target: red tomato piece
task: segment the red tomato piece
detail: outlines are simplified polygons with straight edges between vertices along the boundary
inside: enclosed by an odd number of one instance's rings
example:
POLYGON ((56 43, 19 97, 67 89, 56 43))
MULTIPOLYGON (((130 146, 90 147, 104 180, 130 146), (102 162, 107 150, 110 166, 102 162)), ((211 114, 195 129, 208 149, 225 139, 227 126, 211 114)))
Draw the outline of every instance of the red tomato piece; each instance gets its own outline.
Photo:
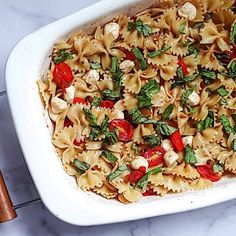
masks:
POLYGON ((125 176, 125 182, 129 182, 132 183, 137 184, 140 179, 146 174, 138 170, 135 170, 133 171, 129 174, 125 176))
POLYGON ((80 146, 83 142, 83 140, 81 140, 77 141, 76 138, 73 143, 75 144, 73 145, 80 146))
POLYGON ((119 47, 119 51, 120 50, 127 55, 126 56, 124 59, 127 60, 135 61, 136 59, 136 58, 132 51, 130 51, 127 49, 123 47, 119 47))
POLYGON ((73 76, 71 68, 65 63, 64 62, 60 62, 60 63, 55 65, 55 67, 53 71, 53 79, 59 88, 63 89, 63 90, 71 85, 71 83, 73 80, 73 76))
POLYGON ((114 102, 109 100, 105 100, 103 101, 98 105, 104 108, 113 108, 114 106, 114 102))
POLYGON ((165 151, 161 146, 157 146, 157 147, 151 149, 147 149, 147 150, 144 154, 143 156, 147 159, 149 167, 154 167, 159 165, 163 163, 164 161, 164 157, 163 159, 165 152, 165 151))
POLYGON ((141 166, 141 168, 140 166, 138 170, 143 173, 146 173, 146 167, 145 166, 141 166))
POLYGON ((88 102, 86 102, 83 98, 77 97, 76 96, 73 100, 73 104, 77 104, 76 103, 80 104, 89 105, 88 102))
POLYGON ((199 173, 203 178, 213 181, 211 182, 215 182, 218 181, 221 177, 218 173, 214 173, 214 172, 211 165, 207 164, 208 165, 204 165, 196 167, 198 172, 199 172, 199 173))
POLYGON ((189 72, 188 71, 187 65, 186 64, 182 58, 180 60, 179 58, 178 65, 180 65, 182 68, 182 72, 183 70, 184 75, 188 75, 189 72))
POLYGON ((183 151, 184 147, 184 146, 181 135, 180 134, 179 130, 176 131, 172 134, 170 136, 170 140, 177 151, 179 152, 183 151))
POLYGON ((69 119, 66 117, 64 121, 64 127, 66 127, 73 126, 73 122, 69 119))
POLYGON ((109 130, 113 132, 116 127, 118 130, 118 139, 121 141, 130 141, 132 139, 133 135, 133 128, 131 124, 126 120, 122 119, 115 119, 111 121, 109 126, 109 130))
POLYGON ((144 196, 150 196, 159 195, 155 192, 154 191, 152 188, 150 188, 146 190, 147 191, 142 194, 144 196))

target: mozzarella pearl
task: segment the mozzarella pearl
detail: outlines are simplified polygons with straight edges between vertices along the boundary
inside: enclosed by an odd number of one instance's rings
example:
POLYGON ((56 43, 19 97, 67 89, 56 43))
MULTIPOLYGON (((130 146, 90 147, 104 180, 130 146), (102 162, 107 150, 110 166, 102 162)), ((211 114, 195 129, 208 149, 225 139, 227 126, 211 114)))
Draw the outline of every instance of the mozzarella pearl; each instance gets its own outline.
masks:
POLYGON ((66 110, 67 108, 67 103, 63 100, 57 97, 53 97, 51 100, 51 106, 53 113, 58 114, 66 110))
POLYGON ((169 151, 164 154, 164 158, 165 162, 168 167, 173 165, 178 159, 179 157, 177 153, 171 150, 169 151))
POLYGON ((133 69, 135 65, 133 61, 129 60, 123 60, 125 61, 121 62, 119 68, 124 71, 128 73, 129 72, 133 69))
POLYGON ((200 102, 200 96, 194 91, 193 91, 188 98, 188 99, 187 103, 191 106, 195 106, 199 104, 200 102))
POLYGON ((166 139, 162 141, 161 146, 166 152, 172 150, 174 150, 174 148, 170 140, 168 139, 166 139))
POLYGON ((72 86, 70 86, 67 88, 66 89, 65 98, 68 103, 72 104, 73 102, 74 97, 75 93, 75 89, 74 86, 70 85, 72 86))
POLYGON ((131 163, 131 167, 136 170, 137 170, 141 167, 143 166, 147 168, 146 169, 148 168, 148 163, 146 159, 145 158, 141 156, 137 156, 136 159, 134 159, 131 163))
POLYGON ((113 22, 106 24, 104 28, 104 32, 106 36, 107 35, 110 33, 113 35, 114 39, 117 39, 119 36, 119 32, 120 28, 119 24, 115 23, 116 22, 113 22))
POLYGON ((195 6, 189 2, 186 2, 178 11, 179 16, 186 18, 191 21, 195 19, 197 15, 197 10, 195 6))
POLYGON ((99 73, 95 70, 90 70, 85 76, 85 81, 89 84, 93 84, 97 81, 99 80, 99 73))
POLYGON ((193 138, 193 136, 185 136, 187 137, 183 137, 182 139, 184 146, 190 145, 191 146, 192 146, 193 138))

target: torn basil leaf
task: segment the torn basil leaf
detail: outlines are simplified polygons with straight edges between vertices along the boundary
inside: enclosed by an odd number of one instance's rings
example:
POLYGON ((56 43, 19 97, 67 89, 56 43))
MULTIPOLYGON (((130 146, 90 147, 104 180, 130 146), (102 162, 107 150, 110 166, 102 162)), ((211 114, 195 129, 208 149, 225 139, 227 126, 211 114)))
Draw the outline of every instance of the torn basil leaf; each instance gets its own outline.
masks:
POLYGON ((235 131, 233 127, 232 128, 228 118, 227 119, 226 115, 223 115, 220 117, 220 121, 224 128, 225 131, 229 136, 232 132, 234 135, 236 131, 235 131))
POLYGON ((132 51, 135 56, 135 57, 138 61, 140 65, 141 70, 146 70, 147 68, 147 64, 146 60, 143 55, 141 51, 137 48, 134 48, 130 51, 132 51))
POLYGON ((73 163, 77 169, 78 173, 82 174, 87 170, 91 167, 90 166, 88 163, 79 161, 78 159, 75 159, 73 163))
POLYGON ((58 63, 63 62, 67 60, 68 59, 73 59, 73 55, 72 53, 67 51, 64 49, 60 49, 57 56, 55 57, 53 61, 54 61, 55 64, 60 64, 58 63))
POLYGON ((89 140, 92 141, 96 139, 99 135, 100 133, 100 129, 96 128, 93 127, 90 132, 89 136, 89 140))
POLYGON ((184 150, 185 155, 184 158, 185 162, 189 164, 193 164, 197 163, 197 159, 193 150, 190 145, 186 145, 185 149, 184 150))
POLYGON ((119 98, 120 98, 121 94, 119 90, 114 90, 106 89, 102 91, 102 93, 105 99, 111 100, 113 101, 119 98))
POLYGON ((222 165, 221 165, 218 163, 214 163, 213 166, 213 172, 216 173, 223 171, 223 169, 222 165))
POLYGON ((222 72, 221 74, 229 78, 235 79, 233 80, 236 81, 236 61, 234 58, 229 64, 227 67, 228 71, 227 69, 227 72, 222 72))
POLYGON ((94 98, 93 96, 93 99, 91 103, 91 106, 98 107, 102 100, 101 98, 95 96, 94 98))
POLYGON ((158 121, 156 128, 157 132, 161 133, 163 135, 169 136, 174 133, 177 129, 167 124, 166 122, 162 121, 158 121))
POLYGON ((206 70, 202 70, 200 73, 201 76, 204 80, 207 85, 212 83, 216 78, 216 73, 214 71, 206 70))
POLYGON ((170 49, 172 47, 170 46, 166 46, 158 50, 153 52, 149 52, 147 55, 147 57, 152 58, 159 56, 170 49))
POLYGON ((109 175, 108 176, 108 180, 111 181, 116 178, 120 175, 126 170, 128 169, 125 163, 124 163, 120 166, 119 167, 116 171, 115 171, 109 175))
POLYGON ((236 41, 236 23, 233 23, 232 27, 231 28, 230 37, 230 41, 232 45, 235 45, 236 41))
POLYGON ((152 28, 147 24, 143 24, 142 20, 140 19, 139 19, 135 22, 128 22, 128 30, 131 31, 136 29, 137 31, 145 37, 147 37, 151 35, 152 33, 152 28))
POLYGON ((133 153, 137 155, 139 152, 138 145, 135 143, 133 143, 131 148, 133 148, 131 149, 135 152, 133 153))
POLYGON ((187 21, 186 21, 182 23, 179 28, 179 33, 184 34, 186 33, 187 25, 187 21))
POLYGON ((232 142, 232 148, 235 153, 236 151, 236 140, 235 138, 232 142))
POLYGON ((110 69, 111 73, 115 74, 117 72, 118 66, 118 57, 117 56, 113 56, 112 58, 111 67, 111 71, 110 69))
POLYGON ((217 88, 217 92, 218 92, 220 96, 224 97, 228 95, 230 93, 226 90, 225 89, 222 85, 218 90, 217 88))
POLYGON ((183 105, 187 104, 187 101, 189 97, 193 92, 195 90, 191 89, 187 89, 183 94, 181 100, 181 101, 183 105))
POLYGON ((221 98, 220 103, 219 101, 220 105, 224 106, 228 105, 228 103, 226 99, 225 98, 221 98))
POLYGON ((118 142, 118 136, 117 129, 114 129, 114 131, 107 131, 103 134, 105 134, 105 138, 104 143, 109 144, 107 145, 112 145, 118 142))
POLYGON ((160 136, 150 135, 146 135, 144 136, 143 137, 144 141, 148 144, 149 148, 153 148, 161 144, 161 140, 162 141, 160 136))
POLYGON ((129 115, 131 116, 131 120, 133 121, 130 121, 134 124, 157 124, 158 121, 151 119, 148 117, 142 115, 140 111, 136 108, 132 108, 134 109, 130 110, 129 115))
POLYGON ((204 120, 199 122, 197 125, 197 129, 200 133, 201 132, 206 129, 210 127, 213 127, 214 125, 214 113, 211 111, 209 111, 207 116, 204 120))
POLYGON ((108 124, 109 118, 106 114, 104 118, 104 119, 101 125, 101 130, 104 134, 108 129, 108 124))
POLYGON ((199 49, 195 46, 197 45, 190 45, 188 48, 188 55, 194 55, 195 59, 198 55, 199 53, 199 49))
POLYGON ((173 111, 175 106, 173 105, 175 104, 169 104, 165 110, 164 111, 162 115, 162 118, 165 119, 169 119, 171 114, 172 114, 173 111))
POLYGON ((90 63, 90 68, 92 69, 96 69, 94 70, 102 68, 101 64, 98 62, 93 62, 95 63, 90 63))
POLYGON ((182 86, 190 82, 195 80, 196 79, 198 75, 197 74, 193 74, 193 75, 187 77, 177 78, 173 84, 171 85, 171 89, 173 89, 178 86, 182 86))
POLYGON ((89 109, 83 108, 83 112, 84 110, 85 115, 89 121, 89 125, 92 127, 97 127, 98 126, 97 123, 97 119, 96 118, 89 109))
POLYGON ((103 156, 109 161, 112 163, 115 163, 117 161, 117 157, 109 151, 107 150, 103 150, 102 152, 102 156, 103 156))

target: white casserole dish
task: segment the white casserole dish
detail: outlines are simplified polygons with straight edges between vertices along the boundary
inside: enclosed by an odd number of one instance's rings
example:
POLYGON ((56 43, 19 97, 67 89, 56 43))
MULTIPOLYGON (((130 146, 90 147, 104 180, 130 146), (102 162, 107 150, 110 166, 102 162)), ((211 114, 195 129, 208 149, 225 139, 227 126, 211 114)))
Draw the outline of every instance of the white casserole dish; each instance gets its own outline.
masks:
POLYGON ((29 169, 42 200, 48 209, 55 215, 66 222, 77 225, 93 225, 125 221, 185 211, 211 205, 235 198, 236 196, 236 183, 235 179, 225 179, 217 184, 211 189, 203 191, 178 194, 168 195, 163 198, 150 197, 146 197, 134 204, 125 205, 115 200, 108 200, 92 193, 84 192, 78 188, 74 179, 65 173, 51 143, 51 137, 45 121, 44 110, 38 92, 36 81, 42 77, 48 65, 48 57, 53 43, 70 32, 83 28, 89 31, 94 29, 96 25, 106 22, 121 13, 134 13, 149 7, 155 1, 151 0, 122 0, 116 1, 108 0, 104 0, 76 13, 55 22, 29 35, 19 42, 12 52, 8 60, 6 68, 6 74, 7 90, 11 109, 18 137, 29 169))

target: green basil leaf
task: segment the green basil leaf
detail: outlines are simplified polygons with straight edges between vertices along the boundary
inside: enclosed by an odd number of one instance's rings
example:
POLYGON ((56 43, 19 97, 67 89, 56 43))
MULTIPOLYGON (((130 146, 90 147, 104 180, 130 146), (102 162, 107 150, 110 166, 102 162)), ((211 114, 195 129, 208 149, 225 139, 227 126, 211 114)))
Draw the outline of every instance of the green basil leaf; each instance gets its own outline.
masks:
POLYGON ((149 25, 145 24, 144 24, 142 28, 141 33, 145 36, 143 37, 147 37, 151 35, 152 33, 152 29, 149 25))
POLYGON ((87 119, 89 119, 89 125, 92 127, 97 127, 98 126, 97 123, 97 119, 96 118, 89 109, 83 108, 83 110, 87 119))
POLYGON ((220 172, 224 170, 223 169, 222 165, 221 165, 218 163, 214 163, 213 165, 213 169, 214 173, 220 172))
POLYGON ((125 164, 124 162, 118 169, 109 175, 108 176, 108 180, 111 181, 116 178, 120 175, 126 170, 128 169, 126 165, 125 164))
POLYGON ((132 51, 138 61, 140 65, 141 70, 146 70, 147 68, 147 63, 141 51, 137 48, 133 48, 132 51))
POLYGON ((158 121, 151 119, 148 117, 143 116, 140 111, 136 108, 133 108, 133 109, 129 111, 129 116, 130 114, 131 118, 133 124, 157 124, 158 121))
POLYGON ((109 145, 112 145, 118 142, 118 133, 117 131, 119 130, 115 129, 114 131, 107 131, 103 134, 105 134, 105 138, 104 142, 109 145))
POLYGON ((236 41, 236 23, 233 23, 232 27, 231 28, 230 37, 230 41, 232 45, 235 45, 236 41))
POLYGON ((138 99, 138 104, 139 108, 150 108, 152 105, 152 100, 151 98, 144 95, 136 95, 137 101, 138 99))
POLYGON ((138 182, 136 186, 142 190, 144 193, 146 189, 148 184, 148 180, 150 176, 154 174, 159 173, 161 172, 161 168, 160 167, 156 167, 158 168, 155 168, 147 172, 138 182))
POLYGON ((150 135, 147 135, 143 136, 144 141, 147 143, 150 148, 153 148, 161 144, 161 138, 160 136, 150 135))
POLYGON ((75 159, 73 163, 74 163, 75 167, 76 167, 78 172, 81 174, 82 174, 91 167, 90 166, 88 163, 79 161, 78 159, 75 159))
POLYGON ((172 47, 170 46, 166 46, 158 50, 153 52, 149 52, 147 55, 147 57, 152 58, 159 56, 170 49, 172 47))
POLYGON ((165 110, 164 111, 162 115, 162 118, 165 119, 169 119, 171 114, 172 114, 173 111, 175 106, 174 104, 169 104, 165 110))
POLYGON ((211 110, 210 112, 209 110, 208 115, 205 119, 206 120, 200 121, 197 125, 197 129, 200 133, 201 132, 206 129, 210 127, 213 127, 214 125, 214 114, 211 110))
POLYGON ((134 154, 136 154, 136 156, 139 152, 138 145, 135 143, 133 143, 132 146, 132 150, 134 150, 134 154))
POLYGON ((222 72, 221 74, 229 78, 233 78, 236 82, 236 60, 234 59, 228 64, 227 69, 228 69, 227 72, 222 72))
POLYGON ((179 28, 179 33, 184 34, 186 33, 187 21, 186 21, 182 23, 179 28))
POLYGON ((220 121, 224 128, 224 129, 229 136, 231 133, 233 133, 234 135, 235 131, 231 125, 227 117, 225 116, 227 115, 223 115, 220 117, 220 121))
POLYGON ((139 19, 135 22, 128 22, 128 30, 130 31, 135 29, 141 34, 145 37, 147 37, 151 35, 152 33, 152 29, 149 25, 145 24, 144 25, 141 19, 139 19))
POLYGON ((89 140, 92 141, 96 139, 99 135, 100 134, 100 130, 101 129, 97 128, 92 127, 92 128, 89 135, 89 140))
MULTIPOLYGON (((182 86, 190 82, 195 80, 196 79, 198 75, 197 74, 193 74, 193 75, 186 77, 181 78, 177 77, 179 78, 171 85, 171 89, 173 89, 178 86, 182 86)), ((177 76, 178 74, 178 69, 177 71, 177 76)))
POLYGON ((162 121, 158 121, 156 128, 157 132, 161 133, 163 135, 169 136, 174 133, 177 129, 173 127, 168 125, 166 122, 162 121))
POLYGON ((224 97, 228 95, 230 93, 226 90, 225 89, 223 86, 221 87, 216 91, 218 92, 220 96, 224 97))
POLYGON ((232 148, 235 153, 236 151, 236 140, 235 138, 232 142, 232 148))
POLYGON ((108 124, 109 118, 106 114, 104 118, 104 119, 101 125, 101 130, 104 134, 108 129, 108 124))
POLYGON ((187 101, 189 97, 193 92, 195 90, 191 89, 187 89, 183 94, 181 100, 181 101, 183 105, 187 104, 187 101))
POLYGON ((188 106, 187 107, 188 112, 190 112, 192 114, 196 113, 196 109, 192 107, 188 106))
POLYGON ((96 63, 90 63, 91 70, 92 69, 96 69, 94 70, 102 68, 101 64, 98 62, 94 62, 96 63))
POLYGON ((119 98, 120 98, 121 95, 120 91, 116 90, 113 90, 115 91, 108 89, 104 89, 106 90, 102 91, 103 96, 107 99, 110 100, 115 100, 119 98))
POLYGON ((184 159, 186 163, 193 164, 197 163, 197 159, 193 150, 190 146, 191 145, 186 145, 185 149, 184 150, 185 154, 184 159))
POLYGON ((188 48, 188 54, 190 55, 194 55, 196 59, 197 55, 198 57, 199 52, 199 48, 195 45, 190 45, 188 48))
POLYGON ((228 103, 226 99, 225 98, 221 98, 220 103, 220 105, 224 106, 228 105, 228 103))
POLYGON ((58 63, 63 62, 67 60, 68 59, 73 59, 73 57, 72 53, 67 51, 64 49, 60 49, 57 56, 55 57, 53 61, 54 61, 55 64, 60 64, 58 63))
POLYGON ((113 56, 112 58, 111 67, 111 71, 110 69, 111 73, 115 74, 117 72, 118 66, 118 57, 117 56, 113 56))
POLYGON ((92 106, 98 107, 102 100, 101 98, 95 96, 94 98, 93 96, 93 99, 91 103, 91 107, 92 106))
POLYGON ((118 160, 116 156, 111 153, 111 152, 107 150, 103 150, 102 152, 102 156, 103 156, 109 161, 112 163, 114 163, 118 160))

